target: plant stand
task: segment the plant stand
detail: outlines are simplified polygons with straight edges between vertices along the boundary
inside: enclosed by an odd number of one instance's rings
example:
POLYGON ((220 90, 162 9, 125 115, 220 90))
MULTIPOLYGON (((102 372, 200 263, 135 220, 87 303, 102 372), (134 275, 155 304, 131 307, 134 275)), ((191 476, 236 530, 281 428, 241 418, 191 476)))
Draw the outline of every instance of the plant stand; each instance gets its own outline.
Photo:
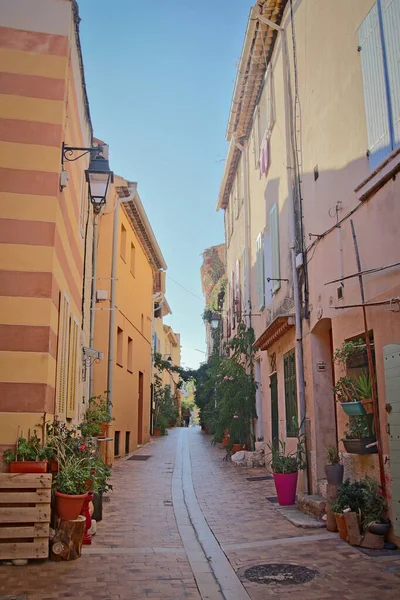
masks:
POLYGON ((86 521, 85 530, 83 540, 83 545, 91 545, 92 541, 92 537, 89 532, 90 528, 91 530, 92 522, 89 505, 93 500, 93 493, 88 493, 88 495, 85 499, 81 513, 81 515, 85 517, 86 521))
POLYGON ((55 535, 52 541, 51 552, 51 558, 55 561, 70 561, 75 560, 81 556, 81 551, 86 523, 86 518, 81 515, 75 520, 65 520, 59 519, 55 535))

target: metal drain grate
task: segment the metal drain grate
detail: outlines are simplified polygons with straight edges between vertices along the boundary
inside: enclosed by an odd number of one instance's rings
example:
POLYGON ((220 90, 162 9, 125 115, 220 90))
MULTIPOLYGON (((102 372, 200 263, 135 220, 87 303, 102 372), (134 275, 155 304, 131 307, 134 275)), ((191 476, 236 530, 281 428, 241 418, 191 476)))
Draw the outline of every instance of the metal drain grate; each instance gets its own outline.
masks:
POLYGON ((273 478, 273 476, 269 475, 267 476, 256 476, 247 478, 246 477, 247 481, 253 482, 258 481, 263 481, 272 480, 273 478))
POLYGON ((145 461, 152 457, 152 455, 132 455, 132 456, 128 458, 128 460, 139 461, 145 461))
POLYGON ((315 576, 319 574, 319 572, 299 565, 281 564, 263 564, 251 567, 244 572, 244 577, 253 582, 263 584, 296 585, 306 583, 314 579, 315 576))
POLYGON ((358 547, 355 547, 358 551, 368 556, 373 557, 379 557, 394 556, 399 557, 400 555, 400 548, 393 550, 387 549, 385 548, 377 550, 375 549, 370 549, 358 547))
POLYGON ((24 594, 25 595, 10 595, 0 596, 0 600, 26 600, 27 598, 28 597, 24 594))

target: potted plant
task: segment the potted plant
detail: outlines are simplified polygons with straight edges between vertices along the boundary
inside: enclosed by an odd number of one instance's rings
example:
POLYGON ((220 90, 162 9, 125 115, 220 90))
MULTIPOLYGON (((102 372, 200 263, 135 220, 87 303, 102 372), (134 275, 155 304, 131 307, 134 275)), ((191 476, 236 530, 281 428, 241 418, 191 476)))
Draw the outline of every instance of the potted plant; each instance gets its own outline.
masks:
POLYGON ((306 465, 304 458, 305 454, 304 441, 304 435, 300 433, 298 428, 297 437, 297 447, 295 451, 289 452, 286 451, 286 443, 279 439, 274 443, 267 444, 269 450, 271 455, 270 463, 273 474, 279 505, 284 506, 295 504, 298 475, 298 471, 304 469, 306 465))
POLYGON ((368 454, 377 453, 376 438, 373 434, 371 425, 368 417, 366 414, 365 416, 351 417, 345 428, 343 442, 346 452, 353 454, 368 454))
POLYGON ((364 371, 358 378, 356 381, 356 387, 358 394, 360 400, 367 414, 373 414, 372 386, 370 377, 368 373, 364 371))
POLYGON ((76 455, 63 456, 58 458, 59 466, 59 471, 54 477, 53 481, 55 492, 57 512, 59 517, 64 520, 73 520, 77 519, 82 509, 84 502, 88 495, 88 482, 91 476, 91 466, 86 456, 80 457, 76 455))
POLYGON ((328 446, 326 449, 326 453, 327 463, 325 466, 325 471, 328 483, 329 484, 340 485, 343 481, 344 472, 344 468, 342 464, 340 464, 340 457, 339 452, 337 446, 328 446))
POLYGON ((388 506, 386 499, 382 495, 379 483, 370 477, 366 477, 363 481, 365 488, 365 500, 362 512, 363 512, 363 529, 373 534, 378 535, 386 535, 389 531, 391 524, 390 520, 387 518, 388 506))
POLYGON ((8 464, 10 473, 46 473, 48 468, 48 458, 49 452, 47 448, 43 448, 39 439, 35 434, 28 439, 21 437, 18 438, 15 451, 8 449, 3 452, 3 461, 8 464))
POLYGON ((362 510, 365 503, 365 490, 363 482, 358 481, 351 483, 349 479, 346 479, 344 483, 338 488, 337 498, 331 504, 331 509, 335 516, 340 538, 346 541, 348 535, 346 522, 344 516, 344 512, 349 510, 356 513, 361 521, 362 510))
MULTIPOLYGON (((92 425, 91 426, 95 425, 98 427, 94 427, 88 432, 93 436, 100 435, 103 437, 107 436, 108 425, 113 419, 111 416, 111 403, 106 392, 105 395, 94 396, 89 399, 89 405, 85 413, 84 426, 92 425)), ((83 435, 87 435, 82 432, 83 435)))
POLYGON ((351 378, 344 376, 339 378, 333 390, 337 400, 346 414, 350 416, 360 416, 365 415, 365 409, 359 398, 357 388, 357 382, 351 378))

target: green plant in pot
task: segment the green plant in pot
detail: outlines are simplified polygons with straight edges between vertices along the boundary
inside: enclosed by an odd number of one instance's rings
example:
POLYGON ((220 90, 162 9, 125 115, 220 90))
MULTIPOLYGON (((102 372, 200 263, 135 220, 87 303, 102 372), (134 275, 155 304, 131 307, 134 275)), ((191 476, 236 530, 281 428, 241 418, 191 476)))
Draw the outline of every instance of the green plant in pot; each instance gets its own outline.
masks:
POLYGON ((86 437, 99 435, 106 436, 108 425, 113 419, 111 413, 112 404, 108 397, 107 392, 103 395, 94 396, 89 399, 88 407, 85 413, 85 417, 81 427, 82 434, 86 437))
POLYGON ((297 441, 296 450, 292 451, 287 451, 286 446, 286 442, 278 439, 271 443, 267 444, 270 454, 270 465, 272 470, 279 503, 282 506, 291 505, 295 504, 298 475, 298 471, 302 470, 306 467, 305 456, 304 435, 300 433, 299 427, 297 430, 297 441))
POLYGON ((369 477, 365 477, 363 481, 365 489, 365 503, 362 511, 363 515, 363 529, 377 535, 386 535, 389 531, 391 524, 390 520, 387 518, 388 508, 388 504, 385 498, 383 497, 379 483, 375 480, 369 477))
POLYGON ((48 459, 51 453, 50 449, 46 447, 42 447, 40 439, 35 434, 28 439, 21 437, 18 438, 15 450, 6 449, 3 454, 3 461, 8 464, 10 473, 46 473, 48 468, 48 459))
POLYGON ((373 414, 372 386, 371 379, 368 372, 365 371, 357 378, 355 386, 356 385, 358 396, 367 414, 373 414))
POLYGON ((344 472, 344 468, 340 461, 340 457, 339 452, 337 446, 331 446, 326 447, 326 455, 327 463, 325 466, 325 471, 328 483, 328 484, 341 485, 343 481, 344 472))
POLYGON ((344 375, 338 379, 333 389, 335 395, 337 400, 346 414, 350 416, 358 416, 365 415, 365 410, 363 405, 360 400, 357 389, 357 381, 344 375))
POLYGON ((346 425, 342 441, 346 451, 351 454, 368 454, 377 453, 376 437, 373 433, 371 417, 368 414, 363 416, 358 416, 350 417, 349 421, 346 425))
POLYGON ((56 499, 57 513, 60 518, 66 520, 73 520, 77 519, 82 509, 84 501, 88 494, 88 482, 91 477, 91 466, 90 462, 86 456, 80 457, 75 455, 63 456, 59 455, 58 459, 59 465, 59 470, 53 479, 53 483, 56 499))
POLYGON ((331 509, 335 516, 340 538, 347 542, 347 526, 344 517, 344 511, 350 510, 358 515, 360 524, 362 519, 362 511, 365 501, 365 491, 363 483, 359 481, 351 483, 349 479, 346 479, 342 485, 338 488, 337 497, 331 504, 331 509))

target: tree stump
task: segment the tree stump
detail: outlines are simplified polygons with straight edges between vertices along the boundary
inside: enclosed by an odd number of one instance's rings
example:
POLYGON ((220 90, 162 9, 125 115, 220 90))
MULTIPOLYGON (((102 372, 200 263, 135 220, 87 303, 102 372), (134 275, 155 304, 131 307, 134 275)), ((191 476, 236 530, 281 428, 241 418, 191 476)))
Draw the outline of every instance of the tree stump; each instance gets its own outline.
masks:
POLYGON ((327 530, 331 532, 337 532, 338 530, 336 520, 331 508, 331 502, 337 498, 337 489, 339 486, 335 484, 327 484, 326 496, 327 500, 326 506, 327 524, 327 530))
POLYGON ((85 517, 80 515, 77 520, 65 520, 59 519, 56 531, 52 541, 51 552, 51 559, 55 561, 69 561, 74 560, 80 557, 84 533, 85 533, 86 519, 85 517))
POLYGON ((356 512, 351 512, 344 513, 344 517, 346 522, 348 534, 348 543, 353 546, 359 546, 362 538, 360 531, 360 526, 358 517, 356 512))

